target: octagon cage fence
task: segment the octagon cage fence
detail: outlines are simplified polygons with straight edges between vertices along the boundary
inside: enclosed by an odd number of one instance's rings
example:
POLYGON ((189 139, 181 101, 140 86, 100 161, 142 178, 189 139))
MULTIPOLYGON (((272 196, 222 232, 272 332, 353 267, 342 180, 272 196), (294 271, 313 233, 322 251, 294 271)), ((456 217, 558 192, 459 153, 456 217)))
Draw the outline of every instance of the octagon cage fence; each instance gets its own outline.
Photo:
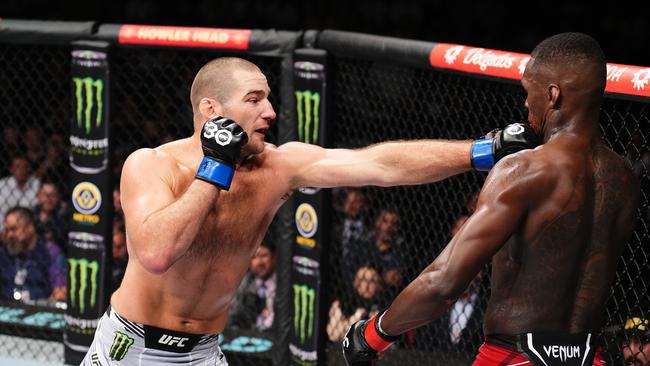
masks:
MULTIPOLYGON (((265 139, 276 145, 296 140, 338 148, 356 148, 390 140, 421 139, 472 139, 500 126, 526 119, 525 95, 518 78, 489 73, 490 68, 458 69, 434 63, 435 50, 443 44, 329 30, 313 31, 243 30, 248 43, 236 47, 227 42, 185 42, 156 33, 142 42, 131 41, 123 34, 125 25, 69 22, 48 22, 0 19, 0 114, 3 141, 0 145, 0 216, 16 205, 32 210, 37 234, 59 250, 59 257, 44 256, 29 270, 57 267, 56 259, 64 258, 58 269, 64 271, 63 287, 71 291, 71 266, 67 260, 68 232, 75 209, 72 196, 70 135, 76 114, 71 52, 75 41, 106 42, 109 56, 109 96, 107 100, 110 184, 102 187, 103 202, 113 201, 109 220, 114 231, 120 229, 119 183, 122 164, 131 152, 193 134, 189 91, 194 75, 205 62, 220 56, 239 56, 257 64, 269 80, 271 103, 279 116, 265 139), (315 51, 324 56, 323 98, 318 101, 299 89, 294 61, 315 51), (27 177, 27 188, 16 188, 20 173, 27 177), (55 208, 49 220, 44 212, 53 200, 55 208), (328 136, 319 141, 312 128, 328 136)), ((265 330, 229 325, 219 339, 231 365, 343 364, 339 344, 350 322, 388 306, 395 295, 438 255, 472 211, 486 174, 471 171, 436 183, 416 186, 323 189, 323 204, 316 208, 320 221, 318 241, 308 241, 296 221, 296 195, 279 210, 264 240, 274 243, 277 280, 273 327, 265 330), (305 243, 320 247, 314 285, 305 291, 295 281, 296 252, 305 249, 305 243)), ((622 349, 635 330, 647 336, 650 271, 648 246, 650 145, 647 138, 650 128, 648 80, 650 68, 609 64, 608 92, 601 113, 601 130, 607 145, 630 162, 643 186, 637 225, 632 238, 626 243, 606 307, 605 322, 599 335, 608 364, 623 365, 622 349), (612 89, 610 85, 625 79, 626 72, 636 72, 636 88, 612 89)), ((483 339, 481 323, 489 295, 490 266, 485 267, 448 314, 426 326, 408 332, 383 356, 382 365, 470 365, 483 339)), ((11 278, 2 278, 0 313, 0 365, 20 360, 54 364, 64 364, 65 315, 71 301, 51 294, 16 300, 16 277, 12 271, 11 278)), ((120 239, 114 234, 106 243, 107 250, 120 239)), ((195 32, 198 28, 173 27, 178 32, 195 32)), ((114 274, 113 260, 108 259, 106 271, 114 274)), ((201 29, 226 34, 233 30, 201 29)), ((109 289, 120 286, 116 278, 109 289)), ((12 258, 5 249, 0 254, 12 258)), ((111 291, 100 295, 107 299, 111 291)))

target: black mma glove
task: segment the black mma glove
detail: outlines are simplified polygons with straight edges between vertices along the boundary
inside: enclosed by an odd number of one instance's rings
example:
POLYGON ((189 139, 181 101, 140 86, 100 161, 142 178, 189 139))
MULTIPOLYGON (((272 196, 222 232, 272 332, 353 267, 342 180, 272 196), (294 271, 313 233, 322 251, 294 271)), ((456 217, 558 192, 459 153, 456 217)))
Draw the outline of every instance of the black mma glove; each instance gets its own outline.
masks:
POLYGON ((386 334, 379 328, 378 323, 383 312, 367 320, 362 320, 358 321, 352 325, 346 334, 342 344, 344 357, 347 366, 371 366, 376 364, 378 357, 378 353, 383 351, 390 347, 400 337, 396 336, 390 336, 386 334))
POLYGON ((200 136, 204 157, 196 174, 196 178, 213 184, 224 190, 228 190, 230 186, 234 173, 235 168, 240 156, 241 148, 247 143, 248 139, 247 135, 239 125, 230 119, 222 117, 215 117, 210 119, 204 124, 200 136))
POLYGON ((521 150, 534 148, 540 144, 541 140, 534 130, 528 124, 520 123, 514 123, 507 126, 502 130, 496 130, 493 138, 484 138, 473 141, 471 151, 471 163, 473 168, 480 171, 488 171, 503 157, 521 150))

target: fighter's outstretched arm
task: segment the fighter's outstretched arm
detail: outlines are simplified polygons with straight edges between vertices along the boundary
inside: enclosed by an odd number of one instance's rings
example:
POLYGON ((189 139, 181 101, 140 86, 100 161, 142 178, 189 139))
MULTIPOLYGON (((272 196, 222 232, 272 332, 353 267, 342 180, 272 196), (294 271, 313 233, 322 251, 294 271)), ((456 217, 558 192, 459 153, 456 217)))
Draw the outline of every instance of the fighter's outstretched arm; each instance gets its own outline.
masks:
POLYGON ((218 197, 220 190, 212 184, 197 179, 192 182, 187 190, 177 197, 173 193, 172 189, 174 182, 170 170, 175 161, 164 153, 150 149, 142 149, 133 153, 124 164, 121 179, 121 195, 127 230, 128 244, 141 264, 151 273, 163 273, 189 249, 210 208, 218 197))
POLYGON ((489 170, 496 161, 511 153, 538 146, 538 137, 529 126, 521 124, 511 124, 491 137, 473 141, 435 140, 394 141, 376 144, 360 149, 326 149, 316 146, 293 142, 278 147, 285 157, 284 165, 288 165, 289 179, 293 188, 308 186, 321 187, 374 185, 379 186, 411 185, 435 182, 474 168, 478 170, 489 170))
POLYGON ((294 188, 307 186, 322 187, 375 185, 380 186, 409 185, 438 181, 471 169, 470 154, 472 141, 422 140, 379 143, 362 149, 326 149, 313 145, 291 142, 279 147, 287 156, 287 163, 292 166, 291 184, 294 188))

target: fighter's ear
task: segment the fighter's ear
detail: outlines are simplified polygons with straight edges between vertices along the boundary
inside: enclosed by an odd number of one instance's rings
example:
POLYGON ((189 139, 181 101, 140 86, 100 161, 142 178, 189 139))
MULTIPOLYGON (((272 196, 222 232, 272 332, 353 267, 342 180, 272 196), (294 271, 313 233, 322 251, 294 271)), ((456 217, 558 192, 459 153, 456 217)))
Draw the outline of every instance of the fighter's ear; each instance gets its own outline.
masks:
POLYGON ((548 86, 547 93, 547 100, 550 108, 553 109, 559 109, 560 105, 561 91, 559 85, 555 84, 551 84, 548 86))
POLYGON ((201 99, 199 103, 199 110, 203 118, 201 119, 204 121, 212 117, 219 116, 223 115, 223 109, 220 103, 214 99, 205 97, 201 99))

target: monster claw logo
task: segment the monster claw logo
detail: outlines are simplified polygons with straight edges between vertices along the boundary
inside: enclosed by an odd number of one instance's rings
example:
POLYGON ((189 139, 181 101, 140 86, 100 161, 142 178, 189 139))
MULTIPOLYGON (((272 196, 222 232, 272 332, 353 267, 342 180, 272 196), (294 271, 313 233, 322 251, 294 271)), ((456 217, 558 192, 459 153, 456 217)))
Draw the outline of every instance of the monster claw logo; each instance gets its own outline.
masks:
POLYGON ((114 361, 121 361, 126 355, 130 347, 134 343, 134 339, 121 332, 117 331, 109 352, 109 357, 114 361))
POLYGON ((93 109, 95 109, 96 113, 94 120, 95 127, 101 126, 102 120, 103 103, 102 101, 104 82, 100 79, 94 79, 89 77, 81 78, 75 77, 73 80, 75 88, 76 116, 77 126, 80 128, 84 127, 87 134, 91 131, 93 119, 92 116, 93 109))
POLYGON ((88 261, 87 259, 69 258, 68 261, 70 269, 70 291, 69 295, 71 307, 79 309, 79 313, 83 314, 86 308, 87 300, 90 307, 95 306, 97 298, 97 281, 99 269, 98 260, 88 261), (87 294, 89 295, 87 299, 87 294))
POLYGON ((321 98, 320 93, 307 90, 295 92, 296 97, 299 141, 310 144, 317 144, 319 135, 319 115, 321 98))
POLYGON ((313 334, 314 322, 314 318, 315 290, 305 285, 293 285, 294 295, 294 332, 299 339, 301 343, 305 343, 306 339, 311 338, 313 334))

